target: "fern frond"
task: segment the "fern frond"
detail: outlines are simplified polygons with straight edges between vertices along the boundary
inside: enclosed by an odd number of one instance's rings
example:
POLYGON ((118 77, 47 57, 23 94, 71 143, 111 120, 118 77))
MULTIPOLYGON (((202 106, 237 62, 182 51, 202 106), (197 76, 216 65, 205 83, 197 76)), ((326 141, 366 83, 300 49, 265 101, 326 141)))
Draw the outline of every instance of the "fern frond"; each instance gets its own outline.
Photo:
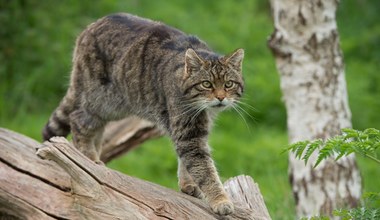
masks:
POLYGON ((375 162, 380 163, 380 159, 378 157, 380 146, 380 131, 373 128, 369 128, 363 131, 364 132, 347 128, 342 130, 342 134, 329 139, 325 141, 325 142, 319 139, 314 141, 300 141, 290 145, 282 152, 289 151, 293 152, 298 159, 303 160, 306 164, 311 156, 315 151, 319 150, 317 159, 314 165, 314 167, 318 166, 322 161, 331 156, 335 155, 335 160, 339 160, 339 159, 352 153, 357 153, 362 156, 369 158, 375 162))
POLYGON ((324 147, 321 149, 320 150, 316 161, 313 167, 315 168, 316 167, 324 160, 329 157, 333 155, 334 151, 334 145, 332 143, 328 142, 326 142, 324 147))
POLYGON ((337 149, 336 151, 338 154, 335 159, 336 161, 343 157, 343 156, 347 156, 355 151, 351 148, 351 145, 347 143, 343 143, 340 147, 338 151, 337 149))
POLYGON ((323 144, 323 141, 320 139, 317 140, 312 142, 308 144, 308 145, 303 157, 302 156, 302 160, 306 161, 305 162, 306 165, 310 157, 315 151, 317 149, 323 144))
POLYGON ((349 210, 345 209, 338 209, 333 211, 333 215, 339 217, 343 220, 347 220, 350 219, 349 210))
POLYGON ((295 153, 296 158, 300 159, 305 148, 310 142, 311 141, 301 141, 294 143, 290 145, 287 149, 287 150, 292 152, 295 153))
MULTIPOLYGON (((352 129, 342 129, 342 135, 336 136, 325 141, 319 140, 307 142, 307 141, 297 143, 298 145, 294 146, 293 150, 299 159, 303 152, 305 154, 302 158, 306 164, 312 154, 319 149, 318 156, 316 161, 314 167, 318 166, 321 162, 331 156, 335 156, 335 160, 337 160, 352 153, 356 153, 363 156, 371 159, 380 164, 380 159, 378 155, 380 147, 380 131, 374 128, 370 128, 363 131, 359 131, 352 129)), ((364 207, 360 207, 348 210, 346 209, 335 210, 333 214, 343 220, 361 219, 370 220, 380 220, 380 210, 379 206, 380 202, 380 193, 369 193, 363 197, 364 203, 364 207)), ((317 216, 307 219, 323 219, 317 216)))
POLYGON ((359 219, 372 220, 378 220, 380 216, 380 209, 363 207, 357 207, 359 208, 351 209, 350 210, 344 209, 334 210, 333 213, 334 216, 340 217, 340 219, 345 220, 359 219))
POLYGON ((342 130, 343 136, 344 136, 346 140, 352 138, 356 139, 359 138, 359 132, 356 130, 349 128, 345 128, 343 129, 342 130))
MULTIPOLYGON (((364 133, 368 135, 368 140, 372 141, 373 142, 380 142, 380 131, 376 129, 372 128, 367 128, 369 129, 364 130, 363 134, 364 133)), ((379 144, 377 147, 378 149, 379 144)))
POLYGON ((296 150, 294 151, 296 158, 300 159, 302 156, 304 150, 308 144, 309 143, 302 142, 304 143, 301 143, 298 145, 296 150))

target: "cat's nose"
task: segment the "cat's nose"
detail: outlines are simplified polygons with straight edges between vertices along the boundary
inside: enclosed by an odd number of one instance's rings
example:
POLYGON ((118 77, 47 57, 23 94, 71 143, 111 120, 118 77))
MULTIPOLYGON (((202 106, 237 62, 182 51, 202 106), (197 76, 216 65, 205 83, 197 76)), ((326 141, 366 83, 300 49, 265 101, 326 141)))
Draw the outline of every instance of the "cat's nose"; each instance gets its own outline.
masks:
POLYGON ((221 103, 223 101, 225 97, 217 97, 217 98, 221 103))

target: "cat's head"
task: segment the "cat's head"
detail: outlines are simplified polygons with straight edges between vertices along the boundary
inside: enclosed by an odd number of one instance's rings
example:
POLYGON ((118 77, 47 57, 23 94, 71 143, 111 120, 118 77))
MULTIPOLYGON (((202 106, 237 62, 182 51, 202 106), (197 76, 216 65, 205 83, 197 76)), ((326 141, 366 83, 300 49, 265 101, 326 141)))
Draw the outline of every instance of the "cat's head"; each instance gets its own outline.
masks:
POLYGON ((197 108, 208 109, 222 110, 233 105, 242 95, 244 87, 242 72, 242 63, 244 55, 244 49, 238 49, 229 55, 219 57, 215 57, 211 59, 204 58, 192 49, 187 49, 185 56, 185 67, 183 79, 184 84, 183 85, 184 93, 191 103, 194 103, 197 108))

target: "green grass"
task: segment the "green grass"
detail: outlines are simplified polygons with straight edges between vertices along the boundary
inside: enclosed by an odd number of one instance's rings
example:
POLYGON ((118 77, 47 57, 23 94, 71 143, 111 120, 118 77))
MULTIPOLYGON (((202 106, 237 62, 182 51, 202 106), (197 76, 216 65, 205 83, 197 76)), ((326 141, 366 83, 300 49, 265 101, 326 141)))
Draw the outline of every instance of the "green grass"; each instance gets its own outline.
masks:
MULTIPOLYGON (((273 58, 266 44, 268 36, 273 32, 273 26, 268 1, 260 0, 243 0, 239 1, 221 0, 198 1, 176 0, 79 1, 73 0, 61 1, 14 0, 0 3, 0 84, 0 126, 19 132, 41 141, 40 133, 50 114, 58 104, 67 87, 75 38, 88 24, 107 14, 123 11, 154 19, 163 21, 188 33, 196 35, 205 41, 218 52, 227 53, 239 47, 245 48, 244 73, 246 84, 245 101, 258 110, 245 109, 254 119, 245 116, 246 124, 237 113, 227 112, 222 114, 214 127, 210 140, 217 166, 223 180, 236 175, 245 174, 252 176, 259 185, 273 219, 294 219, 294 203, 287 175, 287 156, 280 153, 287 142, 286 127, 286 113, 282 102, 278 76, 273 58)), ((380 123, 380 76, 378 72, 380 65, 380 24, 378 20, 379 1, 361 0, 346 0, 341 2, 338 14, 338 22, 342 48, 345 58, 349 98, 354 128, 363 130, 368 127, 378 127, 380 123)), ((177 190, 176 165, 176 155, 170 142, 166 137, 146 143, 124 156, 109 163, 110 167, 140 178, 155 182, 177 190)), ((363 176, 364 191, 378 191, 376 179, 380 174, 380 170, 372 162, 358 157, 358 164, 363 176)))

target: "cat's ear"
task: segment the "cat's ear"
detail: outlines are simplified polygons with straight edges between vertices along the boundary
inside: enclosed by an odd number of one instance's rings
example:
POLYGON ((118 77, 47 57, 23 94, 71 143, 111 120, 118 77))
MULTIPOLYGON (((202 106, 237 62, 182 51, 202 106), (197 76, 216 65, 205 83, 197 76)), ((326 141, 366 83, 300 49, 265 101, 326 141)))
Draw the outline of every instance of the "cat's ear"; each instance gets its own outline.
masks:
POLYGON ((223 58, 224 62, 233 66, 239 70, 240 72, 242 68, 242 64, 244 56, 244 50, 242 49, 238 49, 231 53, 231 54, 224 57, 223 58))
POLYGON ((200 70, 205 63, 205 61, 200 57, 197 54, 193 49, 189 48, 190 49, 187 49, 185 56, 185 78, 187 78, 192 72, 200 70))

